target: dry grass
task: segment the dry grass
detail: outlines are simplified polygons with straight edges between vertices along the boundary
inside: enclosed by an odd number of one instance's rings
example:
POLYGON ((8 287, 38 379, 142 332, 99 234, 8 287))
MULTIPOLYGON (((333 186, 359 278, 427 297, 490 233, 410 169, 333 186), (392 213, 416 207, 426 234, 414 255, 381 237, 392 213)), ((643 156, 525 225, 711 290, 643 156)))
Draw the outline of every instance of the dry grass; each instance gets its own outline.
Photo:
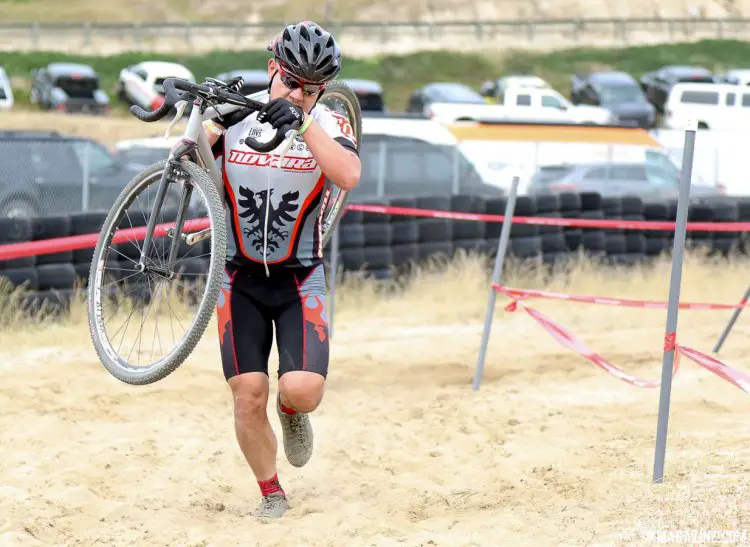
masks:
MULTIPOLYGON (((279 474, 294 507, 281 522, 258 523, 249 514, 258 501, 258 490, 234 441, 230 398, 222 375, 215 332, 208 332, 194 354, 177 372, 159 383, 137 388, 116 382, 98 364, 88 339, 85 314, 75 310, 69 321, 31 324, 6 321, 0 333, 0 427, 5 445, 0 460, 0 545, 328 545, 641 545, 648 530, 750 529, 748 395, 695 365, 686 362, 674 380, 665 485, 650 484, 659 392, 625 385, 560 347, 524 314, 503 312, 505 298, 499 297, 482 390, 473 394, 470 383, 480 339, 488 282, 486 263, 467 257, 443 271, 424 269, 396 290, 382 291, 371 282, 351 279, 339 287, 327 395, 313 418, 317 451, 306 468, 293 468, 279 455, 279 474)), ((537 301, 531 304, 570 328, 595 349, 628 372, 648 378, 659 378, 665 312, 537 301)), ((516 269, 508 273, 507 284, 598 295, 666 299, 670 263, 618 272, 585 262, 551 279, 537 271, 516 269)), ((736 302, 747 284, 748 261, 716 262, 692 253, 684 265, 682 300, 736 302)), ((698 311, 680 313, 680 342, 708 352, 729 316, 728 312, 698 311)), ((723 361, 748 369, 747 320, 742 318, 722 353, 723 361)), ((276 355, 272 355, 272 398, 275 394, 276 355)))

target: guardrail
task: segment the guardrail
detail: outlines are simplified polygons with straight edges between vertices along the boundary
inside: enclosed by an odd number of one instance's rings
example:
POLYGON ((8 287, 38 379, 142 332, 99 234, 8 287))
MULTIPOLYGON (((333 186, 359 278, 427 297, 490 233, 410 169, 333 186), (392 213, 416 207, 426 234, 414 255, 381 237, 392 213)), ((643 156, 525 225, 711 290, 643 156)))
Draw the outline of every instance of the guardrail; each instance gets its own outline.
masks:
MULTIPOLYGON (((435 21, 337 21, 327 25, 350 55, 448 47, 456 37, 472 38, 461 43, 462 49, 479 49, 516 47, 535 48, 559 47, 565 45, 617 45, 688 41, 704 38, 746 38, 750 32, 750 18, 702 18, 694 17, 671 18, 589 18, 435 21)), ((264 47, 269 39, 286 22, 281 21, 258 23, 230 22, 182 23, 160 22, 151 23, 83 22, 60 23, 50 22, 0 22, 0 50, 36 50, 108 53, 128 51, 174 52, 189 49, 196 52, 224 49, 232 50, 264 47)))

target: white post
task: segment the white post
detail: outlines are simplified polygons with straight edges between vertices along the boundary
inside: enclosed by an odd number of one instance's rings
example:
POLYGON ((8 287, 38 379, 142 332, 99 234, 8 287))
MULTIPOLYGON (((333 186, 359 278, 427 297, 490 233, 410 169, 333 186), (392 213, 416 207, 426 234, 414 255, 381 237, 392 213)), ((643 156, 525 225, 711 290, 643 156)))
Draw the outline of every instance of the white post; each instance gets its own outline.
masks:
POLYGON ((659 483, 663 482, 665 456, 673 369, 679 306, 680 290, 691 182, 695 140, 697 125, 696 120, 690 120, 686 127, 681 174, 681 178, 674 236, 671 277, 670 282, 663 362, 661 380, 656 445, 653 475, 654 482, 659 483))
POLYGON ((502 272, 506 253, 509 240, 516 199, 519 176, 514 176, 512 181, 504 215, 504 218, 498 245, 498 249, 493 272, 486 311, 484 326, 484 330, 481 342, 479 356, 476 364, 473 382, 473 391, 478 391, 482 376, 494 312, 496 297, 496 292, 493 286, 500 282, 502 272))

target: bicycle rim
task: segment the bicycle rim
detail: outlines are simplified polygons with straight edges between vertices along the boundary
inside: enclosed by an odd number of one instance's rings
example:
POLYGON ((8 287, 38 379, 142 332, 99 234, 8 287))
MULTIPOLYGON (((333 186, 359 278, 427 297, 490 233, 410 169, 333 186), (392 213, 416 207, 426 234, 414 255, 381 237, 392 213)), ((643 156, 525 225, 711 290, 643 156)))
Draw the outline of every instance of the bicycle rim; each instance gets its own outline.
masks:
MULTIPOLYGON (((358 152, 361 146, 362 122, 361 108, 358 97, 351 87, 344 82, 336 80, 327 84, 319 102, 333 111, 335 115, 345 117, 346 121, 340 120, 340 124, 344 131, 354 138, 358 152)), ((326 179, 326 185, 322 205, 324 210, 321 224, 322 244, 323 248, 328 244, 339 221, 344 212, 350 193, 339 188, 326 179)))
POLYGON ((165 228, 174 227, 176 212, 161 208, 151 250, 146 260, 147 269, 142 272, 136 268, 153 201, 144 206, 141 194, 154 195, 166 162, 158 162, 142 172, 121 193, 105 221, 93 256, 89 281, 89 326, 95 349, 103 365, 113 376, 126 383, 136 385, 149 384, 164 378, 178 368, 194 349, 204 332, 216 306, 226 250, 226 227, 223 203, 211 178, 195 164, 182 160, 179 171, 182 175, 169 184, 180 191, 183 186, 189 186, 195 197, 188 212, 174 269, 179 274, 171 279, 164 272, 171 237, 164 235, 165 228), (131 345, 125 342, 130 322, 134 316, 141 320, 139 336, 147 325, 155 332, 145 340, 141 337, 131 345), (204 228, 210 227, 209 238, 190 246, 182 237, 204 228), (126 324, 108 329, 109 323, 128 316, 126 324), (124 241, 112 242, 117 234, 129 236, 124 241), (153 309, 156 314, 155 318, 145 318, 153 309), (137 236, 130 228, 141 231, 137 236))

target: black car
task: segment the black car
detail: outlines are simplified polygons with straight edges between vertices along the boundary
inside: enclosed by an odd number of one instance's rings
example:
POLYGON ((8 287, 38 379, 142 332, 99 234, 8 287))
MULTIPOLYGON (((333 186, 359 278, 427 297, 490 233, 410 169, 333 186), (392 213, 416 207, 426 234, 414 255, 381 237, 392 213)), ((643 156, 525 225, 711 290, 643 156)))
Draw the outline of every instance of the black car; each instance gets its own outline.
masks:
POLYGON ((69 63, 50 63, 45 67, 32 70, 32 80, 30 94, 30 103, 39 105, 44 109, 68 112, 87 113, 105 115, 111 112, 109 96, 100 87, 99 75, 88 65, 69 63))
POLYGON ((711 71, 701 66, 670 65, 664 66, 657 70, 642 75, 639 82, 648 99, 656 108, 658 112, 663 113, 665 104, 669 95, 671 89, 675 84, 684 82, 701 83, 715 83, 715 78, 711 71))
POLYGON ((377 82, 372 80, 354 79, 343 79, 343 82, 347 84, 354 91, 358 98, 360 103, 360 107, 364 116, 374 112, 383 113, 387 112, 384 102, 384 94, 382 86, 377 82))
POLYGON ((624 72, 615 71, 607 72, 598 72, 574 74, 571 79, 571 101, 575 104, 591 105, 604 107, 615 113, 622 124, 633 125, 649 129, 656 126, 656 108, 649 102, 639 84, 632 76, 624 72))
POLYGON ((65 136, 53 131, 0 131, 0 217, 27 217, 94 210, 109 210, 124 186, 137 174, 136 170, 126 168, 110 151, 96 141, 81 137, 65 136))

